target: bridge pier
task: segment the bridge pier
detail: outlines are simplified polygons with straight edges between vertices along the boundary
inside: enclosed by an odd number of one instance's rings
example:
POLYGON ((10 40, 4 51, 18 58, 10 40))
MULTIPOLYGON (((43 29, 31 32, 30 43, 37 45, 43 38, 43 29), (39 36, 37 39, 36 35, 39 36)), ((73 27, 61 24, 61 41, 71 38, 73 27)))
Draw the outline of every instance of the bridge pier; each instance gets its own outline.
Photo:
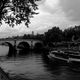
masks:
POLYGON ((10 44, 12 43, 6 42, 7 43, 9 47, 9 51, 7 56, 10 57, 14 56, 15 58, 17 53, 16 43, 16 39, 14 42, 14 45, 10 44))
POLYGON ((14 48, 13 56, 16 57, 17 53, 17 49, 16 40, 14 40, 14 44, 13 48, 14 48))
POLYGON ((33 48, 33 41, 31 39, 31 51, 33 48))
POLYGON ((7 56, 10 57, 12 57, 14 54, 14 48, 12 44, 8 42, 4 42, 7 44, 8 44, 9 48, 9 51, 7 56))

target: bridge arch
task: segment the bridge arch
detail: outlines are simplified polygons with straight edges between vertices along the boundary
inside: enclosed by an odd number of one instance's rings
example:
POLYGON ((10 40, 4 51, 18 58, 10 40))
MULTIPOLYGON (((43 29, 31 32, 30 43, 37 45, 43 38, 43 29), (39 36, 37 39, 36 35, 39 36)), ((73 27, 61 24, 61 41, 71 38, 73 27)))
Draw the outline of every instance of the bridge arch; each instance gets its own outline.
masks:
POLYGON ((26 55, 27 53, 28 51, 29 53, 30 47, 30 46, 28 42, 23 41, 19 43, 17 47, 19 50, 19 55, 26 55))
POLYGON ((42 50, 44 46, 43 47, 43 43, 39 42, 36 42, 34 46, 34 50, 38 51, 42 50))
POLYGON ((7 45, 9 46, 8 56, 7 54, 8 57, 16 56, 16 50, 13 45, 9 42, 5 42, 2 44, 7 45))

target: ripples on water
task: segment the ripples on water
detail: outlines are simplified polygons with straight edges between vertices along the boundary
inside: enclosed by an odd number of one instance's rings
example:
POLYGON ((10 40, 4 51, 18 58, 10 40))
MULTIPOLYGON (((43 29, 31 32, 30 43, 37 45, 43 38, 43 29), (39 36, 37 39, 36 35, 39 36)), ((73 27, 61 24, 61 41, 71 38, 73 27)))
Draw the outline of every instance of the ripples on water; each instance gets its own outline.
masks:
POLYGON ((27 54, 25 57, 21 57, 11 58, 8 59, 4 57, 0 57, 0 65, 7 74, 8 72, 10 77, 12 80, 16 79, 14 80, 80 80, 80 74, 79 72, 75 72, 69 69, 69 67, 65 65, 64 66, 62 65, 56 65, 47 58, 43 57, 41 54, 29 53, 31 54, 27 54))

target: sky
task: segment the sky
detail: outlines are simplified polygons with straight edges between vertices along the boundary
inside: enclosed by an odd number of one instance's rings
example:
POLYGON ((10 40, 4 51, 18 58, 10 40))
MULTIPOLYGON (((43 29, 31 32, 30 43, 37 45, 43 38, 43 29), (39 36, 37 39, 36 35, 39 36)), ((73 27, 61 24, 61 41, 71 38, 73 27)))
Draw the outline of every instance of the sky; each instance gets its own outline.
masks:
POLYGON ((56 26, 61 27, 59 28, 63 30, 65 29, 72 26, 79 25, 80 23, 80 0, 42 0, 37 3, 39 6, 38 5, 39 9, 37 12, 39 12, 39 14, 34 16, 35 17, 31 19, 31 24, 30 24, 28 29, 24 24, 25 23, 20 24, 22 25, 16 26, 13 28, 12 28, 7 25, 3 23, 3 24, 0 28, 0 37, 5 37, 17 35, 21 35, 31 33, 33 31, 36 33, 43 33, 47 31, 53 27, 56 26))

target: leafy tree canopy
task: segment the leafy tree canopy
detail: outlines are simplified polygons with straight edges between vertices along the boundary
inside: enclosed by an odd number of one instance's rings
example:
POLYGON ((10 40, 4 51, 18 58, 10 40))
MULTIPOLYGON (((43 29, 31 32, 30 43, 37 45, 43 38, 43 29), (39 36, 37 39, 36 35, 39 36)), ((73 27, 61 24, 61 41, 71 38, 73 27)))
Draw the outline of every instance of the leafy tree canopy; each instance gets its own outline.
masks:
POLYGON ((1 0, 0 3, 0 22, 2 25, 2 20, 6 22, 4 23, 7 23, 11 26, 13 27, 15 23, 16 25, 22 23, 24 21, 25 24, 28 28, 28 24, 30 23, 30 18, 32 18, 34 14, 38 14, 34 11, 38 9, 38 5, 36 3, 37 1, 41 1, 39 0, 1 0))

